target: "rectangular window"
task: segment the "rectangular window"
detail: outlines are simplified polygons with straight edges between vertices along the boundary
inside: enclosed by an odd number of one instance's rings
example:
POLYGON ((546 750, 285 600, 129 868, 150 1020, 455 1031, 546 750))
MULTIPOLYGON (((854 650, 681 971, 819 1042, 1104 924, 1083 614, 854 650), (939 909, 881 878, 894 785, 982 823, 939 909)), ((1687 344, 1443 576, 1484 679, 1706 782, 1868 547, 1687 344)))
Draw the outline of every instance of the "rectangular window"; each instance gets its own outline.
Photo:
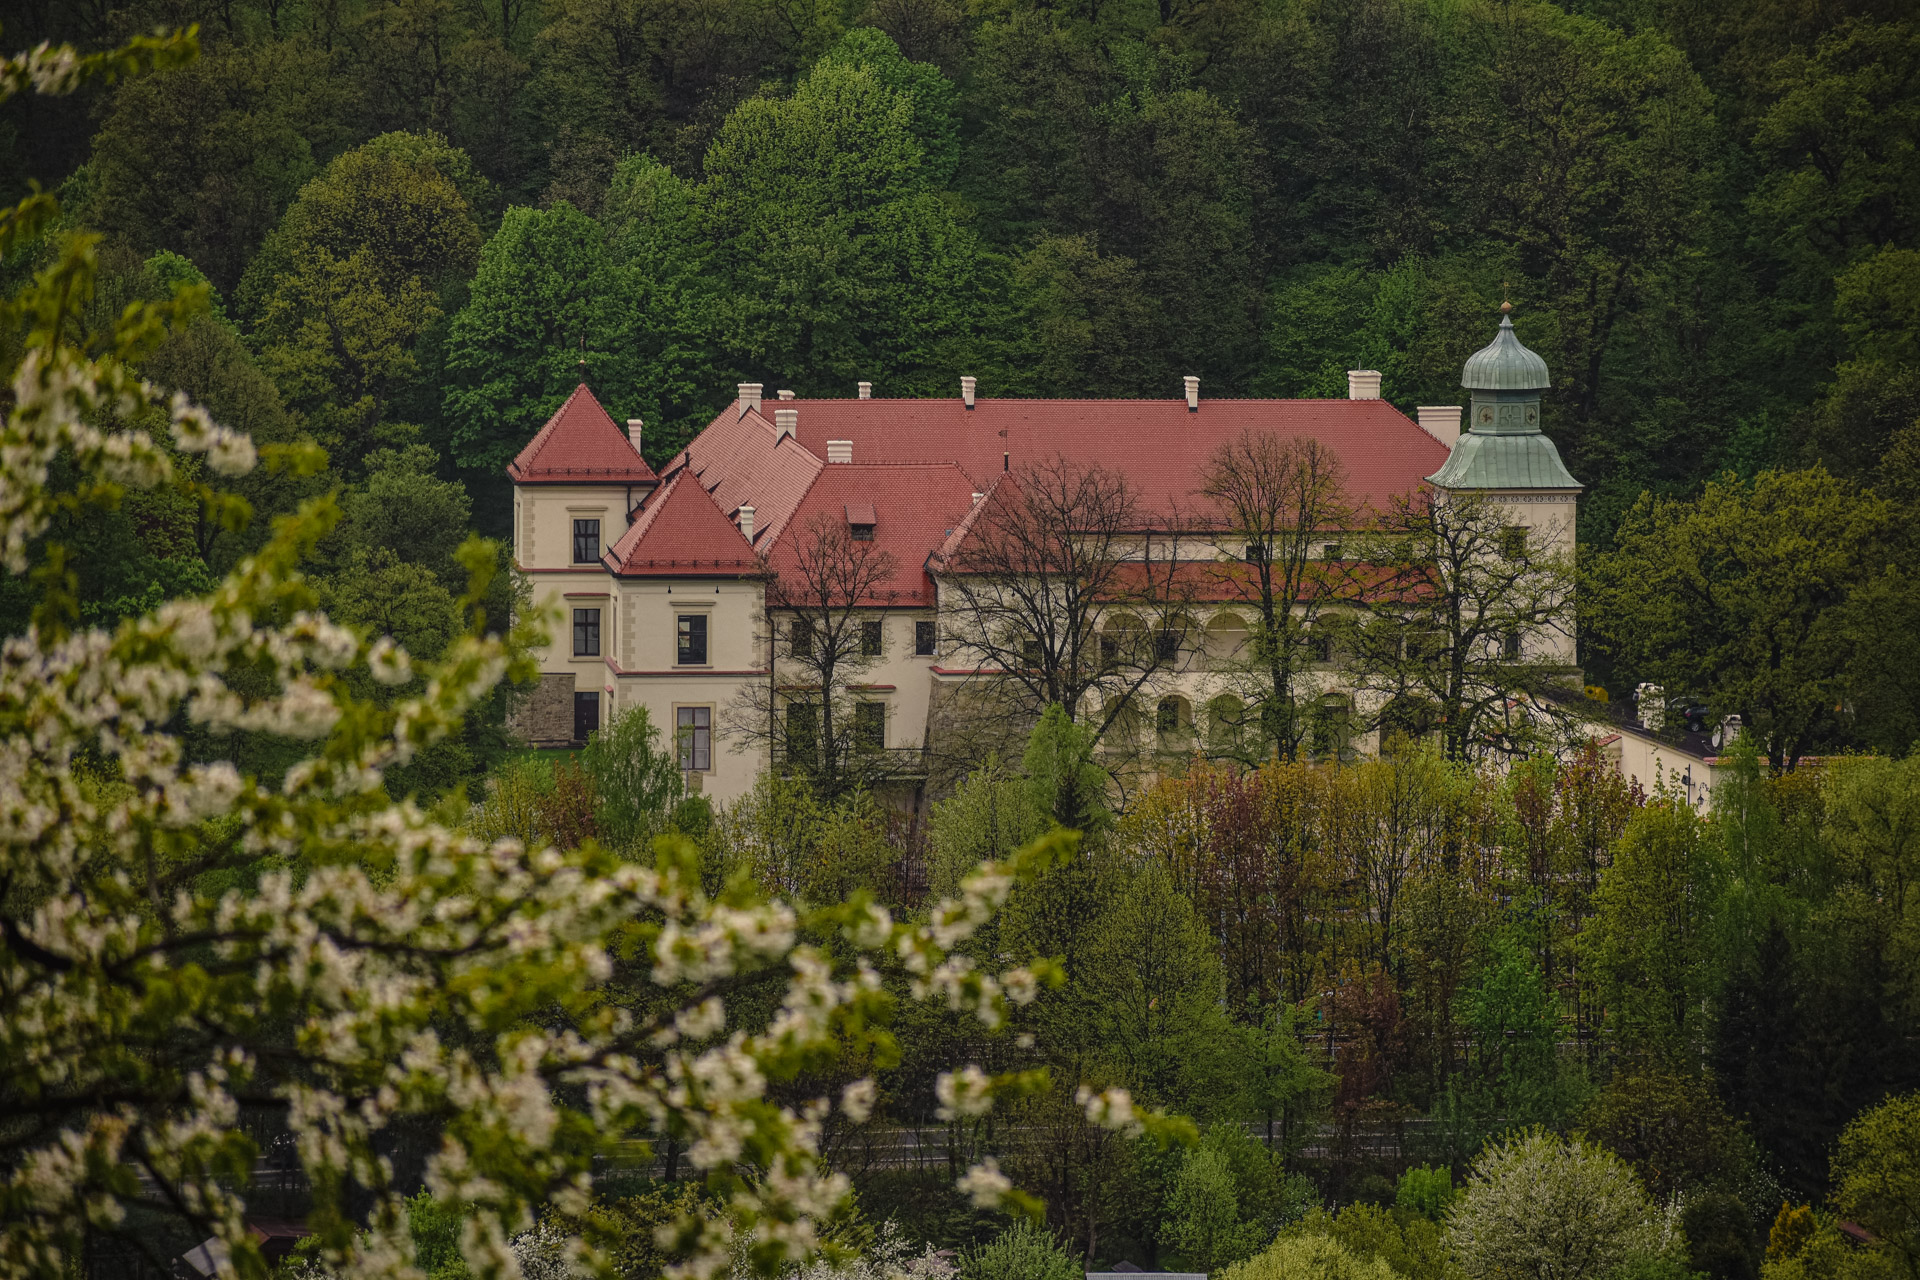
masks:
POLYGON ((803 702, 789 702, 785 709, 785 738, 786 758, 790 764, 810 768, 816 763, 819 728, 817 708, 814 704, 803 702))
POLYGON ((1041 641, 1037 638, 1027 638, 1022 643, 1022 660, 1025 666, 1032 668, 1039 668, 1042 664, 1044 656, 1041 641))
POLYGON ((573 609, 573 656, 599 656, 601 652, 600 643, 601 610, 597 608, 573 609))
POLYGON ((575 692, 574 697, 574 740, 583 743, 598 729, 600 722, 600 694, 596 692, 575 692))
POLYGON ((1517 632, 1508 632, 1504 637, 1503 651, 1505 659, 1509 661, 1519 661, 1523 655, 1523 646, 1521 633, 1517 632))
POLYGON ((866 621, 861 623, 861 657, 879 657, 883 649, 883 624, 878 621, 866 621))
POLYGON ((1501 556, 1510 561, 1519 561, 1526 558, 1528 547, 1528 529, 1515 526, 1502 529, 1500 536, 1500 544, 1501 556))
POLYGON ((935 623, 930 620, 915 621, 915 653, 919 656, 930 656, 934 654, 935 646, 935 623))
POLYGON ((875 537, 875 526, 870 524, 855 524, 851 526, 851 538, 856 541, 871 542, 875 537))
POLYGON ((711 707, 681 707, 676 710, 676 740, 678 748, 679 766, 683 771, 707 771, 711 769, 711 707))
POLYGON ((705 665, 708 660, 708 617, 704 614, 678 615, 677 636, 677 664, 682 665, 705 665))
POLYGON ((597 518, 589 519, 574 519, 573 524, 573 563, 593 563, 601 558, 600 522, 597 518))
POLYGON ((1322 551, 1322 559, 1329 561, 1338 561, 1341 557, 1341 545, 1337 543, 1323 544, 1322 551))
POLYGON ((855 705, 854 745, 861 750, 881 750, 885 744, 885 704, 877 702, 862 702, 855 705))
POLYGON ((791 656, 804 659, 812 657, 813 651, 814 632, 812 621, 805 619, 797 619, 789 624, 789 643, 791 656))

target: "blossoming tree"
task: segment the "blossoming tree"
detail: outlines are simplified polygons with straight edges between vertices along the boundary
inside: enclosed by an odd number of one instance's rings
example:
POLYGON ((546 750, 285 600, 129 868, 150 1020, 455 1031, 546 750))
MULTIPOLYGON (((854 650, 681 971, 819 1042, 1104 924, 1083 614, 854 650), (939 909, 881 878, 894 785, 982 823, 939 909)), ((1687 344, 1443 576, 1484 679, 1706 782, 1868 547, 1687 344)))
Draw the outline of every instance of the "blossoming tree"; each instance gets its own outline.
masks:
MULTIPOLYGON (((1043 963, 987 973, 956 952, 1013 887, 1071 846, 1061 833, 975 872, 922 922, 898 921, 865 897, 805 912, 741 886, 705 894, 691 848, 664 841, 648 866, 596 849, 527 848, 511 838, 484 845, 385 795, 382 774, 455 728, 474 701, 519 667, 534 618, 491 633, 478 605, 493 551, 469 544, 471 630, 434 664, 415 663, 389 640, 338 627, 317 611, 298 566, 339 515, 329 499, 307 503, 205 598, 175 600, 110 632, 77 629, 60 548, 46 541, 53 514, 113 505, 128 490, 171 486, 230 524, 248 513, 205 477, 317 465, 311 449, 263 450, 137 375, 140 353, 200 305, 204 292, 129 307, 109 333, 76 341, 95 274, 95 238, 65 230, 43 270, 0 308, 5 333, 25 333, 0 428, 0 561, 43 588, 32 628, 0 648, 0 1271, 19 1276, 66 1276, 87 1233, 122 1230, 135 1203, 172 1213, 224 1242, 231 1271, 265 1274, 242 1214, 256 1146, 235 1122, 242 1106, 279 1112, 295 1138, 328 1267, 346 1276, 415 1276, 403 1200, 378 1138, 401 1119, 431 1122, 441 1139, 425 1170, 432 1193, 464 1213, 462 1252, 480 1276, 518 1274, 509 1241, 544 1203, 582 1207, 594 1153, 629 1134, 673 1134, 723 1208, 674 1228, 680 1275, 715 1274, 739 1241, 765 1272, 818 1254, 815 1224, 847 1191, 818 1158, 817 1132, 833 1107, 862 1120, 876 1096, 871 1079, 794 1108, 768 1092, 853 1049, 887 1060, 889 1001, 874 965, 891 955, 912 975, 911 995, 975 1014, 990 1029, 1059 974, 1043 963), (271 784, 189 751, 188 732, 266 732, 308 743, 305 756, 271 784), (616 946, 641 957, 664 1002, 646 1016, 602 997, 616 946), (785 988, 765 1026, 741 1027, 728 1001, 766 981, 785 988), (357 670, 401 693, 383 704, 352 693, 357 670)), ((46 46, 0 64, 0 95, 68 92, 87 79, 159 72, 196 54, 189 30, 88 57, 46 46)), ((1000 1095, 1044 1083, 965 1068, 940 1078, 941 1103, 953 1114, 980 1114, 1000 1095)), ((54 200, 41 192, 0 214, 0 256, 58 229, 54 200)), ((1081 1093, 1090 1122, 1135 1129, 1172 1123, 1136 1113, 1124 1093, 1081 1093)), ((960 1180, 982 1206, 1021 1199, 989 1161, 960 1180)), ((580 1262, 600 1266, 586 1242, 571 1242, 580 1262)))

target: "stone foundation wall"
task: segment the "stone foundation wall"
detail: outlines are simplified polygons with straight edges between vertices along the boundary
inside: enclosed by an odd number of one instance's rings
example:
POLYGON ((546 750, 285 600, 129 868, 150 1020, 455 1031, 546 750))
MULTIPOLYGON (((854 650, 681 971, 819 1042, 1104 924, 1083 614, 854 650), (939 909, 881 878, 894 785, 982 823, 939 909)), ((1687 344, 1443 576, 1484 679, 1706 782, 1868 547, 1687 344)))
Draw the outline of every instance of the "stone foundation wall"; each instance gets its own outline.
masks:
POLYGON ((542 673, 538 683, 516 709, 508 721, 509 731, 533 747, 567 746, 573 740, 575 673, 542 673))

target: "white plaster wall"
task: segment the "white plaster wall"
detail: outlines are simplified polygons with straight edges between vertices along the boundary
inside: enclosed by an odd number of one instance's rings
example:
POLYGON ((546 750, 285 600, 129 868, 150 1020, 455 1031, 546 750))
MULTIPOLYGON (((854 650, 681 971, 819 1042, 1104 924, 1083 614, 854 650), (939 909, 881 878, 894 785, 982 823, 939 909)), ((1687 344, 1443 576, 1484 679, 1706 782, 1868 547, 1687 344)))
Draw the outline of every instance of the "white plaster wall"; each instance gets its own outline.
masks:
MULTIPOLYGON (((602 551, 612 546, 627 529, 628 486, 559 485, 515 485, 514 561, 523 569, 561 569, 572 565, 572 521, 576 518, 598 518, 601 522, 602 551)), ((633 503, 638 503, 649 487, 637 486, 631 490, 633 503)))
POLYGON ((684 579, 673 581, 619 581, 616 588, 621 640, 605 667, 604 679, 617 711, 644 704, 665 745, 671 744, 679 706, 711 707, 714 739, 710 770, 687 781, 717 805, 747 794, 768 762, 764 748, 757 744, 738 751, 738 736, 727 733, 729 723, 741 712, 750 686, 765 682, 766 641, 763 586, 757 581, 684 579), (677 620, 683 612, 708 616, 708 663, 702 666, 679 666, 677 620))
POLYGON ((613 581, 603 569, 591 568, 578 571, 539 572, 529 575, 533 604, 547 611, 550 642, 536 652, 542 672, 576 672, 576 689, 589 690, 599 683, 598 671, 615 649, 619 634, 612 593, 613 581), (576 607, 598 608, 602 611, 600 656, 575 657, 572 652, 572 609, 576 607))
POLYGON ((1623 776, 1650 795, 1662 784, 1690 801, 1696 809, 1704 809, 1709 802, 1720 771, 1713 761, 1700 758, 1654 738, 1628 729, 1609 732, 1601 737, 1603 756, 1610 760, 1623 776))

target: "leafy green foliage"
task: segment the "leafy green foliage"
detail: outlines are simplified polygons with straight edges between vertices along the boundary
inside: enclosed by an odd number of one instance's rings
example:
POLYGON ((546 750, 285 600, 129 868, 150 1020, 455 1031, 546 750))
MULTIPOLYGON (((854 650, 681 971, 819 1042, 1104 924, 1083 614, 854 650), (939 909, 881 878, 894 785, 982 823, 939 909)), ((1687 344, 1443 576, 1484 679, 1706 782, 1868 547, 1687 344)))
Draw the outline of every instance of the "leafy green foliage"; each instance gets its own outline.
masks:
POLYGON ((616 849, 637 850, 666 825, 684 789, 674 749, 663 745, 644 705, 622 710, 593 734, 580 756, 580 764, 592 780, 597 803, 595 818, 600 837, 616 849))
POLYGON ((1399 1274, 1385 1260, 1356 1254, 1326 1234, 1301 1234, 1283 1236, 1263 1252, 1222 1272, 1222 1280, 1293 1280, 1297 1277, 1311 1277, 1315 1280, 1393 1280, 1399 1274))
POLYGON ((965 1280, 1076 1280, 1085 1274, 1080 1263, 1062 1248, 1048 1232, 1023 1219, 1014 1223, 990 1241, 965 1253, 960 1260, 960 1271, 965 1280))

